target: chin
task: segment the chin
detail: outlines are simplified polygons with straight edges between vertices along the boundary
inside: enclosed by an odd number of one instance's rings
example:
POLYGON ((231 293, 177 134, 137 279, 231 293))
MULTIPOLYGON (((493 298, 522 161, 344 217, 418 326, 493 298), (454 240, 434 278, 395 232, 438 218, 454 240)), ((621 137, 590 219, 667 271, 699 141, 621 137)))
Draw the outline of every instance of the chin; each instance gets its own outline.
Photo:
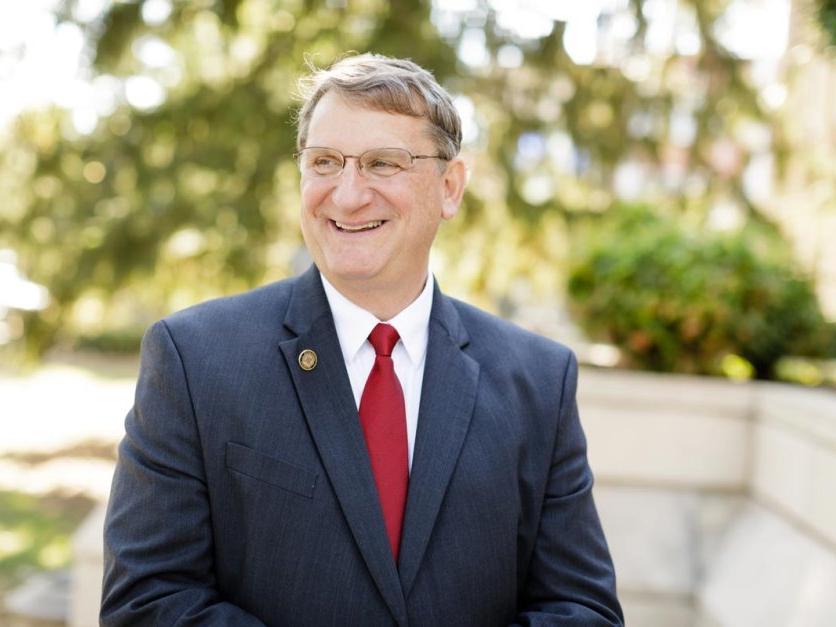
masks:
POLYGON ((318 267, 323 268, 327 268, 328 272, 327 276, 332 276, 339 280, 355 281, 366 280, 370 280, 383 273, 388 265, 386 260, 378 258, 370 258, 363 256, 340 256, 325 259, 326 263, 318 267))
POLYGON ((326 267, 325 276, 332 282, 359 283, 372 281, 380 275, 383 268, 376 266, 354 265, 344 264, 337 266, 331 264, 326 267))

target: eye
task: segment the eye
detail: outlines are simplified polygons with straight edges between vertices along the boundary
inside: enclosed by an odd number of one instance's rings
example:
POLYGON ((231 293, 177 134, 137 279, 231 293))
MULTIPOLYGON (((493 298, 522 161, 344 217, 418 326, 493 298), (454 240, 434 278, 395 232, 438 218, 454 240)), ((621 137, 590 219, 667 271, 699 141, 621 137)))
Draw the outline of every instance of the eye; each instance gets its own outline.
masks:
POLYGON ((343 166, 343 159, 340 153, 331 149, 315 148, 306 149, 303 155, 302 167, 303 171, 312 172, 321 175, 332 175, 338 173, 343 166))
POLYGON ((362 168, 370 174, 375 176, 386 177, 391 176, 409 168, 411 164, 411 156, 407 151, 395 148, 386 148, 369 151, 362 156, 362 168))
POLYGON ((400 165, 396 162, 380 158, 377 158, 366 163, 364 167, 369 170, 377 174, 387 175, 388 174, 394 174, 402 169, 400 165))
POLYGON ((312 163, 313 168, 328 168, 339 167, 340 164, 338 159, 336 157, 327 155, 321 155, 313 158, 312 163))

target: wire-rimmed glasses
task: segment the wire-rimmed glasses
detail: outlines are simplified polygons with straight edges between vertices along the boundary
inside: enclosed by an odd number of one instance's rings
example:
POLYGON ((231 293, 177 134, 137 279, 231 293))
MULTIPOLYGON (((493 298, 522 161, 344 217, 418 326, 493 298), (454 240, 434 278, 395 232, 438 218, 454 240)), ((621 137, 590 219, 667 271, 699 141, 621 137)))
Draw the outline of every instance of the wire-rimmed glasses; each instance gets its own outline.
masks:
POLYGON ((439 155, 414 155, 406 149, 398 148, 377 148, 368 150, 358 155, 346 155, 333 148, 311 146, 304 148, 293 155, 296 160, 302 173, 311 173, 324 177, 339 175, 343 171, 347 159, 352 158, 357 159, 359 169, 362 174, 376 178, 387 178, 413 167, 415 160, 422 159, 447 159, 439 155))

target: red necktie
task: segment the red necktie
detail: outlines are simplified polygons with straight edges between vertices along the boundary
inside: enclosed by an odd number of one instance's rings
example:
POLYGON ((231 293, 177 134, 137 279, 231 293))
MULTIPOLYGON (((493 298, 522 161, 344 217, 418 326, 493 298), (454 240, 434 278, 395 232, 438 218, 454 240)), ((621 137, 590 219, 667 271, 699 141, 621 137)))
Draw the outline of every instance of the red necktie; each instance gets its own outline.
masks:
POLYGON ((394 558, 397 563, 408 482, 407 444, 405 407, 402 389, 395 373, 391 353, 399 338, 398 332, 390 325, 379 323, 370 333, 369 340, 376 352, 375 361, 366 383, 360 402, 359 413, 381 506, 387 533, 394 558))

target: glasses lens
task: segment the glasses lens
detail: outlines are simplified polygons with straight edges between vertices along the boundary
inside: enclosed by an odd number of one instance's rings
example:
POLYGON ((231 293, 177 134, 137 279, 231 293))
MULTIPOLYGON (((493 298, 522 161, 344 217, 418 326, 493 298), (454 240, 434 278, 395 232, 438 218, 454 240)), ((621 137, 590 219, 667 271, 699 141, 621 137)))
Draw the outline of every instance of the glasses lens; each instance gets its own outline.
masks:
POLYGON ((361 155, 360 162, 361 169, 366 173, 374 176, 387 177, 410 168, 412 164, 412 158, 410 153, 406 150, 395 148, 385 148, 370 150, 361 155))
POLYGON ((303 171, 308 170, 320 175, 329 175, 338 173, 342 170, 344 163, 342 155, 336 150, 324 148, 306 148, 301 152, 300 159, 300 166, 303 171))

